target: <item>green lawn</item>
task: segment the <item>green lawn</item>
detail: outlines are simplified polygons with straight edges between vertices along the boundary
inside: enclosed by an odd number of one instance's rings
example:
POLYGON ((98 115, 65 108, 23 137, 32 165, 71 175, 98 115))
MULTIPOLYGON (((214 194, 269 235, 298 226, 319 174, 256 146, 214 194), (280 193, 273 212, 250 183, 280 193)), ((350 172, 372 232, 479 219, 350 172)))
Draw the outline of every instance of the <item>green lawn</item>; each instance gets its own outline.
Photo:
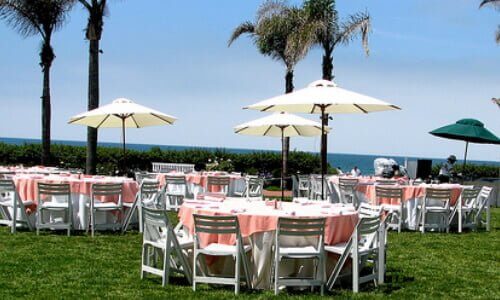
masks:
MULTIPOLYGON (((134 232, 124 236, 117 234, 100 234, 93 239, 83 234, 67 237, 62 234, 47 233, 37 236, 31 232, 21 232, 12 236, 6 227, 0 227, 0 299, 25 297, 34 298, 157 298, 182 299, 188 298, 229 299, 234 297, 231 289, 218 288, 201 285, 195 294, 182 278, 173 278, 173 284, 162 288, 158 277, 149 277, 145 280, 140 279, 141 236, 134 232)), ((354 297, 359 298, 381 298, 389 297, 401 299, 424 298, 473 298, 500 299, 500 236, 499 231, 500 209, 493 209, 492 232, 469 232, 462 234, 447 234, 431 233, 423 235, 414 232, 390 233, 389 238, 390 247, 388 252, 386 284, 376 289, 372 284, 363 285, 363 291, 354 297)), ((244 290, 239 298, 266 299, 273 296, 270 291, 250 291, 244 290)), ((307 292, 281 293, 280 298, 313 299, 320 296, 307 292)), ((333 292, 334 297, 352 298, 353 294, 346 288, 333 292)))

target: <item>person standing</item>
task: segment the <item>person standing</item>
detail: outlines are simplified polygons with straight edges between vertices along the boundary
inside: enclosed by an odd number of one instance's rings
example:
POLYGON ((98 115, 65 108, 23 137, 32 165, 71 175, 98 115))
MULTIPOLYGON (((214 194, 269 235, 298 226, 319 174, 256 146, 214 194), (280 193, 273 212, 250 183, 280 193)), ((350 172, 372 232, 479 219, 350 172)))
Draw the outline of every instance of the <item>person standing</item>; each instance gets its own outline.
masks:
POLYGON ((450 178, 456 174, 454 167, 457 159, 456 159, 455 155, 450 155, 447 160, 441 167, 439 172, 438 179, 441 183, 446 183, 450 181, 450 178))

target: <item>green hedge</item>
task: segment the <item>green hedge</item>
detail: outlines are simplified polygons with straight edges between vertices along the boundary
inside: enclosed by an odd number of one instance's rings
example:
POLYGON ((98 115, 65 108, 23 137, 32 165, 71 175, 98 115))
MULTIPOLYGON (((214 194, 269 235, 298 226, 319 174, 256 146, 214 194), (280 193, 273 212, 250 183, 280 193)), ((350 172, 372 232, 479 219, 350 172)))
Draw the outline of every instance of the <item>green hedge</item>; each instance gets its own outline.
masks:
MULTIPOLYGON (((212 151, 204 149, 170 150, 163 150, 158 147, 154 147, 147 151, 127 150, 126 165, 129 170, 151 170, 151 162, 170 162, 195 164, 197 169, 206 169, 209 161, 218 161, 217 170, 243 172, 251 174, 264 173, 271 173, 274 177, 279 177, 281 168, 281 156, 279 152, 257 152, 236 154, 228 152, 222 149, 212 151)), ((0 165, 15 165, 22 164, 26 166, 40 165, 41 144, 33 144, 15 145, 0 143, 0 165)), ((55 144, 51 146, 52 165, 67 168, 85 168, 86 147, 55 144)), ((320 161, 319 156, 310 153, 291 151, 289 158, 289 174, 298 172, 306 174, 320 172, 320 161)), ((123 156, 121 148, 103 147, 98 147, 98 162, 97 166, 99 174, 115 174, 122 162, 123 156)))
MULTIPOLYGON (((462 164, 456 164, 455 167, 455 171, 464 175, 467 180, 474 180, 485 177, 488 178, 499 178, 499 171, 500 167, 492 165, 477 165, 469 164, 465 166, 465 171, 462 164)), ((433 166, 432 171, 432 176, 437 176, 442 165, 443 164, 438 164, 433 166)))

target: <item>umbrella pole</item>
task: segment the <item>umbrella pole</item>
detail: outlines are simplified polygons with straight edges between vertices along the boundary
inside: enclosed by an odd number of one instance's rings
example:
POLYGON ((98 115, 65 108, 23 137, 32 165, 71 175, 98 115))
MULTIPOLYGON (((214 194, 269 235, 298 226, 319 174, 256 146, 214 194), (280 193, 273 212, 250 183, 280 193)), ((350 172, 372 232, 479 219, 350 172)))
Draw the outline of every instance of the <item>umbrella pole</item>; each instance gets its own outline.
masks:
POLYGON ((326 159, 324 159, 326 156, 326 143, 323 142, 323 139, 326 139, 325 134, 325 122, 326 124, 325 107, 321 105, 321 126, 322 124, 321 131, 321 136, 322 140, 321 147, 321 176, 322 183, 321 184, 321 200, 324 200, 324 178, 326 171, 326 159))
POLYGON ((126 159, 126 148, 125 144, 126 138, 125 133, 126 135, 125 128, 125 119, 126 118, 122 117, 122 138, 123 156, 123 170, 125 173, 126 159))
MULTIPOLYGON (((281 129, 281 136, 282 144, 281 159, 282 163, 281 174, 281 201, 285 200, 284 199, 284 170, 283 166, 284 162, 284 127, 280 127, 281 129)), ((277 207, 277 202, 275 202, 275 210, 277 207)))
POLYGON ((465 152, 464 156, 463 169, 463 177, 465 177, 465 173, 466 161, 467 157, 468 147, 469 142, 467 140, 466 142, 465 152))

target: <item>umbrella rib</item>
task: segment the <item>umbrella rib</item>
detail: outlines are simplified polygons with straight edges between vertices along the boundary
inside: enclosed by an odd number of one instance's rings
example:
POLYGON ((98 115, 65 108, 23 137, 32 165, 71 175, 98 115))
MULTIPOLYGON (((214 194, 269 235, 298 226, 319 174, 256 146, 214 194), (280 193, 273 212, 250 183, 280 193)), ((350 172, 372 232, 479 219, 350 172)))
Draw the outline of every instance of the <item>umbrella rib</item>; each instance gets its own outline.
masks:
POLYGON ((135 123, 136 127, 136 128, 140 128, 140 127, 135 119, 133 114, 130 116, 134 123, 135 123))
POLYGON ((310 113, 313 114, 316 106, 318 105, 314 104, 313 105, 312 109, 310 113))
POLYGON ((272 126, 271 124, 266 130, 263 135, 266 136, 269 131, 271 130, 272 126))
POLYGON ((301 134, 298 129, 295 125, 291 126, 293 127, 299 136, 301 136, 301 134))
POLYGON ((96 128, 100 128, 101 125, 108 119, 110 115, 108 115, 110 114, 106 115, 106 117, 98 124, 96 128))
POLYGON ((357 104, 353 104, 353 105, 364 113, 368 113, 368 111, 364 110, 361 106, 357 104))
POLYGON ((76 122, 85 118, 85 116, 81 116, 83 117, 76 118, 72 120, 69 121, 68 124, 72 124, 72 123, 76 122))
POLYGON ((269 105, 271 106, 266 107, 260 111, 264 111, 263 112, 268 110, 269 109, 270 109, 274 107, 274 105, 269 105))
POLYGON ((249 128, 248 127, 248 126, 241 128, 236 130, 235 133, 239 133, 244 130, 249 128))
POLYGON ((166 119, 161 116, 154 113, 149 113, 153 116, 154 116, 167 123, 170 125, 172 125, 172 121, 171 123, 170 121, 166 119))

